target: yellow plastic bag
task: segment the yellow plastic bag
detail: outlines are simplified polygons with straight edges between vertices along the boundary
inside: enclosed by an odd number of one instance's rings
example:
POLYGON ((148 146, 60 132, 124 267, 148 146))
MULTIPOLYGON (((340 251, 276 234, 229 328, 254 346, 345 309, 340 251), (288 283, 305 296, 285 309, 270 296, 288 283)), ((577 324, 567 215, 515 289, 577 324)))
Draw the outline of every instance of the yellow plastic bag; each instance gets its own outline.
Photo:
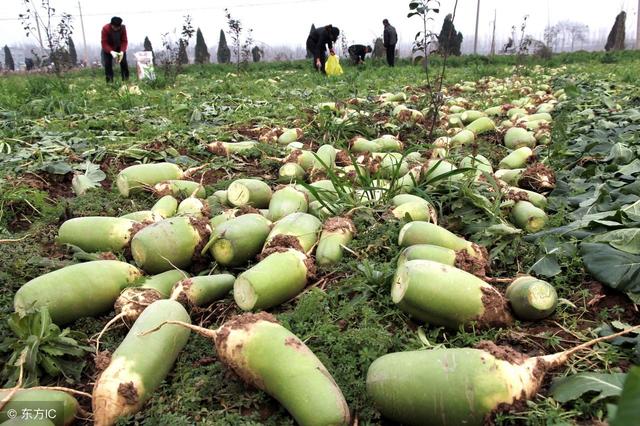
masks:
POLYGON ((336 55, 330 55, 325 64, 325 70, 327 75, 332 76, 337 76, 343 74, 343 70, 339 62, 339 57, 336 55))

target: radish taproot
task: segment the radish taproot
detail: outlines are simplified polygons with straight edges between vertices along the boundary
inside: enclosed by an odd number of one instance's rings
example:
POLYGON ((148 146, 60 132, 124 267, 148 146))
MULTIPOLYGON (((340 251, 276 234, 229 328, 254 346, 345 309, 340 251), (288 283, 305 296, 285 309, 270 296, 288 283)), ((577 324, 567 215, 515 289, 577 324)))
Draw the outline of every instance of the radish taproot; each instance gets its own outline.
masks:
POLYGON ((136 234, 131 241, 131 251, 136 264, 149 273, 158 273, 177 268, 185 268, 191 265, 193 258, 200 255, 198 248, 202 241, 207 241, 212 229, 205 220, 188 217, 175 217, 152 224, 136 234))
POLYGON ((503 404, 511 405, 519 401, 532 399, 539 391, 546 373, 565 364, 573 354, 603 341, 612 339, 637 330, 640 326, 634 326, 616 334, 598 338, 562 352, 536 357, 528 357, 510 348, 497 346, 491 342, 481 342, 478 349, 467 348, 438 349, 389 353, 377 359, 369 366, 366 382, 367 392, 374 404, 386 418, 408 425, 450 426, 455 425, 479 426, 484 424, 488 417, 503 404))
POLYGON ((499 162, 499 167, 506 169, 515 169, 522 168, 526 166, 527 162, 534 154, 532 150, 528 146, 524 146, 514 150, 499 162))
POLYGON ((116 185, 121 195, 127 197, 133 192, 139 191, 146 188, 149 188, 161 182, 169 180, 179 180, 185 175, 180 167, 174 163, 162 163, 142 164, 130 166, 120 171, 116 179, 116 185))
POLYGON ((154 191, 161 196, 170 195, 182 199, 193 196, 201 198, 206 197, 206 192, 204 187, 200 183, 186 180, 168 180, 154 185, 154 191))
MULTIPOLYGON (((493 120, 485 116, 482 116, 477 118, 467 125, 465 129, 470 131, 474 133, 475 136, 490 132, 495 130, 496 128, 495 124, 493 120)), ((464 115, 460 118, 464 121, 464 115)))
POLYGON ((410 307, 410 314, 425 322, 454 329, 476 322, 478 327, 501 326, 512 323, 512 317, 508 308, 507 302, 495 288, 473 275, 455 267, 429 260, 410 260, 405 262, 398 268, 392 285, 391 294, 392 299, 402 310, 405 305, 410 307))
POLYGON ((208 249, 214 258, 220 265, 229 266, 237 266, 245 263, 254 257, 261 251, 264 244, 271 229, 271 221, 258 214, 250 213, 233 218, 221 223, 214 228, 209 243, 205 246, 204 250, 208 249))
POLYGON ((355 226, 351 220, 343 217, 334 217, 325 222, 316 251, 316 260, 318 264, 324 266, 336 264, 342 259, 344 247, 351 241, 356 231, 355 226))
POLYGON ((407 247, 418 244, 430 244, 451 249, 457 252, 464 251, 469 255, 480 260, 486 260, 482 249, 476 244, 466 240, 439 226, 428 222, 418 221, 408 223, 402 227, 399 234, 398 243, 401 247, 407 247))
POLYGON ((306 253, 310 252, 317 242, 322 225, 319 219, 314 216, 307 213, 298 212, 290 214, 276 222, 269 234, 265 243, 265 249, 272 247, 291 247, 306 253))
POLYGON ((313 266, 312 260, 303 253, 297 250, 289 248, 277 251, 267 256, 258 263, 238 276, 235 281, 233 290, 236 303, 242 309, 246 311, 257 309, 266 309, 283 303, 300 293, 306 285, 310 271, 313 266))
POLYGON ((456 252, 451 249, 435 245, 427 244, 417 244, 405 248, 400 254, 397 261, 397 267, 399 268, 408 261, 413 260, 429 260, 445 264, 451 266, 455 266, 456 262, 456 252))
POLYGON ((548 220, 548 217, 545 212, 528 201, 517 201, 511 211, 511 217, 515 225, 519 228, 531 233, 534 233, 544 228, 548 220))
POLYGON ((269 219, 273 221, 277 221, 292 213, 301 212, 306 213, 308 209, 308 198, 306 194, 292 186, 287 186, 274 192, 269 204, 269 219))
POLYGON ((538 320, 543 319, 549 316, 554 312, 558 302, 558 298, 555 288, 547 282, 530 276, 522 276, 515 279, 506 289, 505 295, 509 302, 513 311, 518 319, 527 320, 538 320))
POLYGON ((115 424, 119 417, 133 414, 139 411, 168 374, 180 352, 186 343, 190 334, 189 330, 179 326, 171 325, 164 327, 156 333, 144 335, 142 333, 167 321, 178 321, 190 323, 190 319, 186 310, 179 302, 172 300, 158 300, 145 309, 136 321, 123 341, 112 355, 109 364, 97 379, 93 391, 93 406, 94 422, 95 426, 109 426, 115 424))
POLYGON ((136 222, 142 222, 151 223, 160 221, 164 219, 162 216, 150 210, 141 210, 143 211, 138 211, 130 213, 120 216, 120 218, 125 219, 132 220, 136 222))
POLYGON ((256 152, 256 148, 258 147, 258 141, 252 141, 229 142, 217 141, 219 142, 214 142, 207 145, 207 150, 213 154, 219 156, 241 155, 253 152, 256 152))
POLYGON ((188 307, 194 306, 199 307, 208 305, 215 301, 223 298, 233 289, 235 277, 229 274, 214 274, 216 275, 199 276, 183 279, 175 284, 172 290, 171 299, 176 300, 188 307))
POLYGON ((305 170, 298 163, 288 162, 283 165, 279 170, 279 181, 283 183, 293 183, 297 182, 304 181, 305 174, 305 170))
POLYGON ((170 195, 165 195, 158 200, 151 208, 150 210, 164 218, 168 218, 174 216, 177 211, 178 204, 178 200, 174 197, 170 195))
POLYGON ((227 197, 230 204, 235 207, 250 206, 256 208, 267 208, 272 195, 271 188, 263 181, 255 179, 237 179, 230 184, 227 190, 227 197))
POLYGON ((142 274, 139 269, 127 263, 113 260, 97 260, 68 266, 33 279, 22 286, 16 293, 14 297, 14 307, 16 312, 23 314, 34 308, 47 307, 51 316, 52 321, 57 324, 65 324, 84 317, 96 316, 110 310, 121 292, 127 287, 133 285, 142 274))
MULTIPOLYGON (((350 424, 350 415, 348 406, 340 389, 324 365, 302 340, 278 323, 272 315, 264 312, 254 314, 246 314, 234 317, 225 323, 218 330, 213 330, 175 321, 168 321, 166 325, 183 326, 214 342, 218 358, 238 375, 243 381, 264 391, 282 404, 300 426, 346 426, 350 424)), ((157 330, 150 330, 146 333, 156 334, 157 330)))
POLYGON ((112 251, 116 252, 121 251, 128 246, 133 234, 139 223, 131 219, 99 216, 87 216, 74 218, 67 220, 60 226, 56 240, 59 244, 69 244, 80 247, 83 251, 90 252, 112 251))
MULTIPOLYGON (((48 409, 52 409, 54 418, 50 420, 55 420, 57 425, 69 425, 73 423, 78 412, 79 405, 76 399, 66 391, 43 388, 36 389, 17 389, 14 393, 12 389, 0 389, 0 404, 3 406, 0 409, 0 422, 5 422, 16 417, 10 417, 9 413, 17 413, 17 419, 23 422, 26 422, 26 418, 20 418, 26 413, 31 413, 30 416, 36 418, 36 410, 41 411, 48 409), (58 409, 62 409, 60 413, 58 409)), ((15 423, 18 424, 26 424, 28 423, 15 423)))

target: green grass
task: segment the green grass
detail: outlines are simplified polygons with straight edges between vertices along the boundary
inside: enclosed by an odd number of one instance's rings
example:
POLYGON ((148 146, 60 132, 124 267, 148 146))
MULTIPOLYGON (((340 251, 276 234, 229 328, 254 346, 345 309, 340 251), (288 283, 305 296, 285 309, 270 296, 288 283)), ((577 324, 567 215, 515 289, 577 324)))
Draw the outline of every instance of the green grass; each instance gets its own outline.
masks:
MULTIPOLYGON (((158 161, 167 158, 185 167, 206 163, 209 170, 223 171, 222 178, 207 185, 208 193, 225 188, 233 177, 260 175, 273 182, 277 177, 279 151, 268 146, 262 159, 233 160, 209 155, 203 145, 218 140, 243 140, 242 130, 256 125, 304 128, 305 140, 316 147, 326 141, 344 144, 355 134, 375 136, 376 128, 368 118, 337 126, 329 117, 310 113, 317 103, 398 91, 423 84, 425 76, 421 68, 403 62, 393 70, 373 63, 359 69, 345 66, 346 77, 330 80, 314 73, 307 62, 258 64, 238 75, 232 66, 191 66, 173 82, 162 77, 153 84, 141 83, 142 96, 119 95, 119 86, 106 86, 99 70, 76 71, 60 78, 35 75, 0 78, 0 140, 11 146, 12 154, 0 154, 0 238, 18 238, 28 235, 24 240, 0 245, 0 313, 2 317, 12 311, 12 294, 26 281, 70 262, 71 254, 53 243, 58 225, 69 217, 93 215, 119 215, 151 207, 154 197, 143 195, 124 200, 115 190, 95 189, 80 197, 71 197, 69 181, 62 178, 65 164, 72 166, 88 161, 103 163, 109 183, 121 167, 143 161, 158 161), (30 177, 36 174, 53 185, 41 189, 30 177), (51 194, 51 186, 68 192, 51 194), (23 228, 16 228, 16 220, 24 218, 23 228)), ((399 251, 396 241, 400 223, 389 220, 381 204, 357 211, 354 220, 359 231, 350 247, 355 254, 338 267, 322 271, 321 279, 298 298, 274 310, 279 320, 309 345, 327 367, 343 390, 353 414, 361 424, 379 424, 383 421, 366 396, 364 378, 369 364, 384 353, 442 345, 464 347, 486 339, 514 345, 523 351, 554 351, 571 345, 572 337, 548 320, 543 330, 532 329, 530 324, 520 324, 510 330, 468 331, 454 332, 415 323, 393 305, 389 296, 389 285, 399 251), (513 333, 526 335, 518 340, 513 333)), ((285 411, 263 392, 247 387, 216 360, 213 343, 193 335, 168 378, 143 411, 120 424, 205 425, 279 425, 294 424, 285 411)), ((614 307, 601 310, 595 318, 587 305, 589 294, 576 290, 587 278, 578 259, 561 259, 568 268, 552 280, 560 295, 574 305, 562 304, 553 320, 582 337, 590 336, 588 329, 620 317, 622 313, 614 307)), ((556 55, 546 66, 566 66, 565 77, 579 71, 616 82, 638 84, 630 70, 640 67, 638 52, 610 55, 586 53, 556 55)), ((530 403, 522 413, 498 416, 499 424, 547 424, 603 417, 604 403, 561 406, 550 398, 540 398, 530 403)), ((464 217, 479 213, 459 193, 441 186, 417 188, 434 201, 447 224, 488 244, 496 241, 480 232, 465 232, 464 217)), ((451 57, 446 77, 447 84, 489 76, 511 76, 515 58, 451 57)), ((512 276, 534 263, 537 247, 519 237, 501 239, 504 243, 496 254, 496 276, 512 276)), ((615 347, 591 352, 570 365, 570 371, 610 369, 630 360, 630 350, 615 347)), ((194 316, 194 322, 216 327, 237 310, 229 298, 215 305, 210 311, 194 316)), ((97 333, 109 317, 80 320, 71 326, 89 335, 97 333)), ((427 132, 420 128, 401 127, 409 146, 425 146, 427 132)), ((126 333, 124 327, 108 332, 103 341, 104 349, 113 351, 126 333)), ((486 144, 478 152, 495 161, 503 157, 504 148, 486 144)), ((92 380, 93 368, 86 369, 80 388, 92 380)), ((553 137, 563 144, 560 120, 553 137)), ((0 338, 8 333, 4 320, 0 325, 0 338)), ((468 148, 457 153, 458 158, 473 152, 468 148)), ((552 218, 559 224, 566 221, 562 214, 552 218)), ((540 61, 526 60, 528 66, 540 61)))

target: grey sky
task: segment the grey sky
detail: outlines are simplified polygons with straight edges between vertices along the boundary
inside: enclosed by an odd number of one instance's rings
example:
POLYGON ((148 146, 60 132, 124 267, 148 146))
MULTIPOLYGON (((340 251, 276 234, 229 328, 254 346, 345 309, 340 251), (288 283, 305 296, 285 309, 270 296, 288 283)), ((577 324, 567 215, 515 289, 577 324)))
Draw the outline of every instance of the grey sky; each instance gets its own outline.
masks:
MULTIPOLYGON (((179 26, 185 13, 192 14, 194 26, 201 27, 209 47, 217 46, 219 29, 226 27, 222 10, 226 7, 247 26, 254 29, 254 39, 269 46, 303 46, 311 23, 322 25, 332 23, 345 33, 349 42, 368 43, 382 31, 381 19, 387 17, 398 30, 400 42, 409 43, 420 27, 417 17, 407 19, 408 0, 210 0, 182 0, 178 1, 140 0, 112 0, 108 2, 81 0, 88 45, 98 45, 100 29, 113 15, 121 16, 127 25, 130 41, 139 45, 147 34, 155 46, 160 47, 160 35, 179 26)), ((545 25, 563 20, 579 21, 589 26, 591 38, 605 38, 617 13, 624 9, 627 13, 627 39, 630 47, 635 39, 635 29, 637 0, 617 0, 606 2, 594 0, 482 0, 479 29, 481 46, 487 46, 491 33, 494 10, 497 10, 497 39, 500 44, 510 35, 512 25, 518 25, 524 15, 529 14, 528 33, 541 38, 545 25)), ((0 44, 16 44, 27 40, 16 16, 23 10, 22 0, 0 0, 0 44)), ((467 47, 473 40, 476 9, 476 0, 459 0, 455 26, 463 33, 467 47)), ((51 0, 57 9, 74 14, 74 38, 77 47, 81 50, 82 42, 77 0, 51 0)), ((440 15, 432 25, 433 30, 438 30, 445 15, 453 10, 454 0, 443 0, 440 15)))

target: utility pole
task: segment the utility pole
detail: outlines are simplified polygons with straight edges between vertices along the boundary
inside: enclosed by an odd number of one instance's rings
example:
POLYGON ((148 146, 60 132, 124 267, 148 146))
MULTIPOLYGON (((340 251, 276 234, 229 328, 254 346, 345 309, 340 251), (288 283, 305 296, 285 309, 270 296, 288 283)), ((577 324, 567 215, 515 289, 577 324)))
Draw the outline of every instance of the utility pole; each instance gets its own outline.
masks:
POLYGON ((473 54, 477 54, 478 34, 479 17, 480 9, 480 0, 477 0, 477 8, 476 21, 475 30, 474 47, 473 54))
POLYGON ((84 46, 84 60, 85 66, 89 66, 88 59, 88 52, 86 40, 85 30, 82 11, 81 6, 80 0, 78 0, 78 5, 81 24, 82 33, 84 46))
POLYGON ((33 11, 36 22, 38 36, 38 40, 40 45, 41 51, 41 55, 44 54, 45 49, 44 46, 42 39, 40 23, 40 19, 36 9, 37 6, 34 4, 32 9, 33 11))
POLYGON ((497 11, 498 10, 494 9, 494 17, 493 24, 492 39, 491 44, 490 55, 493 56, 495 55, 495 37, 496 25, 497 15, 497 11))

